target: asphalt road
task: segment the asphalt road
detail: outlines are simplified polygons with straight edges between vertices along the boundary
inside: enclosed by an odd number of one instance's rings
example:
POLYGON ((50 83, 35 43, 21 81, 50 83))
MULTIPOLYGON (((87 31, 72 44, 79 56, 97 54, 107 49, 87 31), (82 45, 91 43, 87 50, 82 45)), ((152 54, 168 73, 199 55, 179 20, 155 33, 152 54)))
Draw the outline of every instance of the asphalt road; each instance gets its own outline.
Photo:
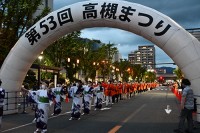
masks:
MULTIPOLYGON (((98 110, 94 111, 93 108, 90 114, 81 116, 81 120, 75 120, 69 121, 70 115, 70 104, 63 103, 63 110, 61 115, 52 117, 51 115, 48 122, 48 133, 116 133, 114 132, 121 133, 173 133, 173 129, 177 128, 178 123, 179 109, 179 102, 171 91, 166 87, 159 87, 154 90, 145 92, 141 94, 136 95, 130 99, 125 100, 121 100, 117 103, 113 104, 110 108, 103 107, 103 110, 98 110), (167 105, 169 105, 172 111, 168 114, 166 112, 167 105)), ((5 133, 32 133, 36 129, 34 123, 31 123, 34 117, 34 113, 28 109, 26 114, 20 114, 8 115, 3 117, 2 132, 5 133)), ((199 128, 195 130, 194 129, 194 133, 200 132, 200 128, 199 128)), ((52 107, 51 112, 52 114, 52 107)))

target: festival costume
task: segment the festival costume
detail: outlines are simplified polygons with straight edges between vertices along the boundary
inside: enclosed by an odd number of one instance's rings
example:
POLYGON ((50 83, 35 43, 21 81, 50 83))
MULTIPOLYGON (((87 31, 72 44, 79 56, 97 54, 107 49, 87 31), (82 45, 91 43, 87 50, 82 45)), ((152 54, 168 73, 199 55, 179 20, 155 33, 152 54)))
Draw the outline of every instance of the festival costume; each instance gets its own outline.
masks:
POLYGON ((119 82, 118 85, 119 97, 121 101, 122 99, 123 86, 122 83, 119 82))
POLYGON ((106 106, 111 105, 112 105, 112 95, 113 97, 112 92, 113 87, 112 84, 108 84, 105 89, 106 102, 106 106))
POLYGON ((84 100, 83 99, 84 103, 83 101, 84 107, 83 105, 84 109, 83 110, 85 114, 89 114, 90 110, 91 110, 91 106, 93 95, 94 88, 91 86, 85 86, 84 89, 84 93, 83 91, 84 97, 83 96, 84 100))
POLYGON ((37 101, 37 107, 35 111, 35 117, 34 121, 36 122, 36 126, 37 130, 33 133, 39 133, 37 132, 46 133, 47 131, 47 126, 48 118, 50 103, 49 104, 50 95, 47 89, 46 90, 46 85, 42 85, 42 89, 35 91, 29 91, 29 95, 33 98, 33 101, 34 99, 36 103, 37 101))
POLYGON ((2 122, 3 110, 4 102, 5 94, 5 90, 4 89, 0 87, 0 129, 1 127, 2 122))
POLYGON ((104 92, 104 88, 102 86, 98 86, 94 88, 94 92, 96 96, 95 99, 95 109, 101 109, 102 107, 104 92))
POLYGON ((62 109, 61 108, 61 95, 64 94, 64 93, 61 86, 56 86, 58 87, 54 88, 51 89, 53 97, 54 107, 54 111, 53 115, 57 115, 61 113, 62 109))
POLYGON ((43 131, 47 131, 47 125, 48 119, 49 107, 50 107, 48 94, 47 90, 38 90, 36 93, 36 94, 38 97, 38 105, 36 111, 36 126, 37 128, 42 130, 43 131))
POLYGON ((38 99, 36 93, 36 91, 29 91, 28 96, 28 101, 32 103, 33 106, 32 109, 33 110, 35 111, 37 107, 37 102, 38 104, 37 99, 38 99))
POLYGON ((71 90, 71 95, 73 99, 72 104, 72 109, 71 118, 69 120, 75 119, 79 119, 81 114, 82 99, 83 91, 82 85, 77 86, 79 87, 75 86, 73 86, 69 89, 71 90))
POLYGON ((122 86, 122 90, 123 94, 122 92, 122 98, 124 99, 128 98, 126 97, 127 91, 127 84, 125 83, 124 82, 122 86))

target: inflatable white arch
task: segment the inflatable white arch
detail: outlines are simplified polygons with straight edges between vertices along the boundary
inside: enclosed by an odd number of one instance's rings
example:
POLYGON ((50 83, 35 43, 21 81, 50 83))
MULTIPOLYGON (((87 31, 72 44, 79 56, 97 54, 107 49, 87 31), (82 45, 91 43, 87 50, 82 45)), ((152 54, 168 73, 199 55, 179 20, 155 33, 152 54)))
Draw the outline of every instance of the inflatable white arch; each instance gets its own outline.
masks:
MULTIPOLYGON (((3 82, 2 86, 8 91, 15 90, 20 87, 28 70, 38 55, 57 39, 68 33, 86 28, 95 27, 109 27, 122 29, 136 34, 142 36, 155 44, 168 54, 183 72, 187 78, 191 81, 194 92, 197 97, 197 103, 200 103, 200 66, 200 42, 194 37, 186 31, 179 25, 167 16, 153 9, 137 4, 124 1, 112 0, 92 0, 90 1, 86 1, 67 6, 53 12, 43 18, 30 28, 18 41, 12 49, 3 64, 0 73, 0 78, 3 82)), ((200 106, 198 106, 198 121, 200 121, 200 106)))

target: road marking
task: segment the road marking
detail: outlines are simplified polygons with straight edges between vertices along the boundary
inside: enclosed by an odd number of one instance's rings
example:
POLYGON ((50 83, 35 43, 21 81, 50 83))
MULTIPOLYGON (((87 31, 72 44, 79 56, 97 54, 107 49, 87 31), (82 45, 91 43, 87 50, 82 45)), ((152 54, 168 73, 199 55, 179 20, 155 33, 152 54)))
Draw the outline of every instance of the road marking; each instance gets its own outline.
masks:
POLYGON ((108 133, 114 133, 118 131, 123 125, 124 124, 130 120, 132 118, 143 109, 146 105, 147 104, 143 104, 142 106, 135 111, 121 122, 121 124, 117 125, 110 130, 109 131, 108 133))
MULTIPOLYGON (((19 126, 12 128, 2 131, 2 132, 6 132, 10 131, 21 128, 27 126, 32 125, 30 124, 34 124, 36 123, 31 123, 33 122, 29 123, 19 126)), ((69 114, 72 112, 70 111, 63 113, 58 115, 49 117, 49 119, 55 118, 63 115, 69 114)), ((110 108, 103 108, 100 110, 108 110, 112 108, 110 108)))
POLYGON ((115 133, 123 126, 116 125, 118 126, 116 126, 107 133, 115 133))
POLYGON ((26 124, 16 127, 2 131, 2 132, 6 132, 10 131, 23 127, 33 124, 35 123, 29 123, 27 124, 26 124))
MULTIPOLYGON (((14 130, 20 128, 31 125, 31 124, 35 124, 36 123, 31 123, 33 122, 29 123, 19 126, 12 128, 2 131, 0 132, 6 132, 14 130)), ((72 112, 70 111, 63 113, 58 115, 49 117, 49 119, 56 118, 56 117, 64 115, 69 114, 72 112)), ((102 108, 102 110, 107 110, 112 108, 102 108)), ((106 101, 102 102, 102 103, 106 103, 104 102, 106 101)), ((92 106, 94 106, 93 104, 92 106)))
POLYGON ((104 107, 106 108, 99 109, 102 110, 108 110, 112 108, 110 108, 104 107))
MULTIPOLYGON (((36 123, 31 123, 33 122, 29 123, 19 126, 12 128, 2 131, 0 132, 6 132, 10 131, 21 128, 27 126, 34 124, 36 123)), ((67 112, 54 116, 48 118, 50 119, 54 118, 64 115, 71 113, 71 111, 67 112)))

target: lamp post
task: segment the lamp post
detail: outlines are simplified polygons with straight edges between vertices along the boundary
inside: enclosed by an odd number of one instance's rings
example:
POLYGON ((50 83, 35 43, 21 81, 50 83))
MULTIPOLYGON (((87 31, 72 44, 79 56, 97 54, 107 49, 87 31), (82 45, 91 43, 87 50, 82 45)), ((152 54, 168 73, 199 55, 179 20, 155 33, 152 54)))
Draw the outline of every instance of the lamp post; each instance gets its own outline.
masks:
POLYGON ((69 63, 70 62, 70 58, 67 58, 67 62, 69 63))
POLYGON ((96 62, 93 62, 93 65, 95 69, 95 79, 96 77, 96 62))
MULTIPOLYGON (((80 60, 78 58, 76 61, 77 65, 77 67, 80 62, 80 60)), ((77 71, 77 76, 78 74, 77 78, 79 79, 79 71, 77 71)))
POLYGON ((97 62, 93 62, 93 64, 95 71, 95 80, 98 81, 98 69, 99 63, 97 62))
MULTIPOLYGON (((115 68, 116 72, 116 80, 119 81, 119 68, 115 68)), ((121 79, 120 78, 120 80, 121 80, 121 79)))
POLYGON ((70 79, 69 78, 69 69, 70 65, 69 64, 71 60, 69 57, 67 58, 66 59, 66 69, 65 67, 66 71, 66 78, 70 79))
POLYGON ((38 57, 39 61, 38 70, 38 89, 40 89, 40 85, 41 77, 41 62, 43 58, 43 52, 41 52, 41 53, 38 57))
POLYGON ((102 72, 104 73, 102 73, 103 77, 103 81, 105 81, 105 73, 106 67, 106 63, 103 59, 102 64, 103 64, 103 68, 102 72))

